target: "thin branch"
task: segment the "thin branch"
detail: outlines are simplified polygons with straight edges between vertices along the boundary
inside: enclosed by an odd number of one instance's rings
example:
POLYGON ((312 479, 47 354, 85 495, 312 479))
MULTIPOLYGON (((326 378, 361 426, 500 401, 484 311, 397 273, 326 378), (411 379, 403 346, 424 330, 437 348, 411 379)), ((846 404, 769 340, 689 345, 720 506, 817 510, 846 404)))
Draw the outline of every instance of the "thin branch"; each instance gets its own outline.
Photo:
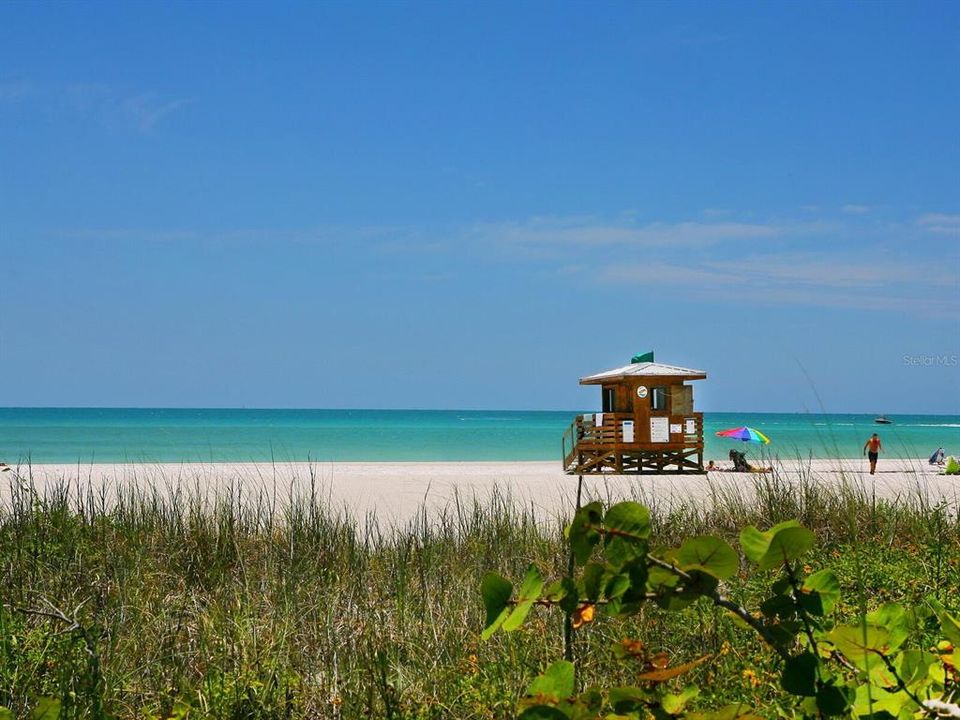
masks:
POLYGON ((882 660, 886 668, 897 681, 897 686, 894 690, 894 692, 902 690, 905 694, 923 710, 927 716, 935 718, 941 715, 930 708, 913 692, 907 687, 905 682, 890 659, 885 653, 878 651, 874 651, 882 660))
MULTIPOLYGON (((778 644, 773 636, 762 621, 750 614, 748 610, 720 593, 717 588, 708 593, 704 593, 714 604, 728 610, 743 621, 758 633, 761 637, 780 657, 784 662, 791 658, 789 652, 778 644)), ((690 582, 694 579, 689 574, 672 564, 648 554, 647 559, 649 563, 670 572, 685 581, 690 582)))
MULTIPOLYGON (((784 561, 784 567, 792 592, 793 602, 802 622, 804 629, 806 635, 812 651, 815 657, 820 658, 818 643, 815 638, 809 616, 799 601, 799 595, 801 591, 799 581, 790 562, 784 561)), ((815 665, 818 682, 822 682, 821 671, 821 665, 819 662, 815 665)))
POLYGON ((854 665, 838 651, 832 650, 829 657, 848 670, 859 673, 861 670, 854 665))
MULTIPOLYGON (((541 599, 533 600, 531 604, 534 606, 549 608, 560 605, 563 601, 562 599, 541 599)), ((603 606, 614 602, 614 599, 603 598, 599 598, 594 600, 584 599, 579 599, 578 604, 587 604, 597 606, 603 606)), ((644 594, 643 600, 655 600, 662 596, 660 593, 655 593, 649 592, 644 594)), ((507 599, 507 604, 513 606, 519 605, 522 601, 515 598, 507 599)))
POLYGON ((75 634, 81 638, 89 658, 88 667, 93 695, 93 717, 98 718, 102 716, 102 699, 101 690, 103 682, 100 664, 100 659, 95 640, 87 628, 78 621, 76 617, 87 601, 82 602, 73 609, 72 617, 68 615, 46 598, 41 598, 42 602, 46 605, 47 609, 29 608, 7 604, 3 606, 14 612, 59 621, 66 625, 64 632, 75 634))

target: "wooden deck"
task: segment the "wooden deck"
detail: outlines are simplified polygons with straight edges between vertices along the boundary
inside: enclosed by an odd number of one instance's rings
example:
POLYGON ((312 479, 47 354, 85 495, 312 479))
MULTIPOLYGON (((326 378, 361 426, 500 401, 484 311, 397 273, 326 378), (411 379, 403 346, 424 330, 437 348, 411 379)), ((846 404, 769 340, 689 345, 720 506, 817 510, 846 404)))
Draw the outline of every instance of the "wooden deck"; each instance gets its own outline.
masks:
POLYGON ((568 474, 580 475, 605 474, 683 473, 703 474, 703 413, 692 413, 684 415, 657 416, 668 419, 668 427, 674 428, 680 424, 682 433, 670 433, 667 441, 655 442, 648 424, 637 423, 634 415, 625 413, 602 413, 602 424, 596 425, 596 414, 578 415, 563 436, 562 443, 563 469, 568 474), (624 422, 634 422, 634 438, 624 437, 624 422))

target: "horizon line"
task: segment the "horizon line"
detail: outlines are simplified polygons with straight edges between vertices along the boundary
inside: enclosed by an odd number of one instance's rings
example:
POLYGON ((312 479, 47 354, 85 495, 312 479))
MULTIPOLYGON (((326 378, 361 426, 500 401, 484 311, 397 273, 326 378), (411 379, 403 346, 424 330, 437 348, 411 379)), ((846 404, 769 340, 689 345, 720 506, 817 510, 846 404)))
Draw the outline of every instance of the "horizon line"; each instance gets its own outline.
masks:
MULTIPOLYGON (((239 411, 300 411, 377 412, 468 412, 549 413, 595 413, 600 411, 595 409, 573 408, 545 409, 493 408, 443 408, 421 407, 384 408, 368 407, 335 407, 279 406, 275 407, 255 406, 176 406, 172 405, 142 406, 113 405, 91 406, 82 405, 72 406, 45 405, 0 405, 0 411, 7 410, 170 410, 239 411)), ((889 416, 906 415, 920 415, 946 417, 960 417, 960 413, 924 412, 890 412, 880 413, 861 411, 834 411, 830 412, 803 410, 697 410, 693 412, 732 414, 773 414, 818 416, 841 415, 889 416)))

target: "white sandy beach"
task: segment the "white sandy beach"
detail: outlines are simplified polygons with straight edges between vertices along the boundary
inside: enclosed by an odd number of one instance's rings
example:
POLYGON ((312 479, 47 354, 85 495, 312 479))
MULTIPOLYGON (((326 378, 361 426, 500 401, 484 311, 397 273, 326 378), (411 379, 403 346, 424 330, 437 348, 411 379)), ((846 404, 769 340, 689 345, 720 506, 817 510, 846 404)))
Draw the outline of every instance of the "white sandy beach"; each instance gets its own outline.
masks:
MULTIPOLYGON (((261 497, 272 498, 280 509, 293 498, 308 494, 312 485, 319 497, 360 520, 373 514, 383 522, 405 524, 424 506, 429 514, 437 514, 457 501, 486 500, 496 491, 545 520, 567 514, 576 496, 577 477, 563 474, 557 462, 400 462, 346 463, 242 463, 39 465, 17 468, 2 474, 14 481, 16 473, 33 483, 40 495, 64 479, 76 488, 91 488, 109 498, 120 488, 134 488, 168 494, 177 490, 212 497, 233 490, 246 503, 261 497)), ((736 492, 747 497, 753 495, 756 481, 768 476, 787 483, 809 482, 861 488, 868 496, 908 502, 924 501, 934 504, 944 501, 956 511, 960 506, 960 477, 943 476, 924 460, 880 460, 876 476, 869 476, 866 460, 847 459, 782 462, 772 475, 716 471, 702 475, 585 476, 584 498, 618 499, 632 497, 657 507, 710 503, 713 496, 736 492)), ((7 498, 12 484, 2 483, 0 496, 7 498)))

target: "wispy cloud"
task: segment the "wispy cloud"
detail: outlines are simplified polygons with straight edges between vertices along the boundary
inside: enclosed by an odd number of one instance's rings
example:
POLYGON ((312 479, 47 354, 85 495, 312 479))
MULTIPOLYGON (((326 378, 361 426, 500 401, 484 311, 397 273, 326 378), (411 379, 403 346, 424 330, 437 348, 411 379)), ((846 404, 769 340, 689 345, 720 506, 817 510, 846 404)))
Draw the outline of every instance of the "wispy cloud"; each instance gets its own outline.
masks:
POLYGON ((793 284, 814 287, 857 288, 872 288, 896 286, 917 283, 941 286, 947 286, 956 282, 951 274, 901 258, 880 260, 874 258, 866 263, 862 257, 847 257, 836 255, 790 253, 774 255, 753 255, 733 260, 711 262, 711 266, 726 273, 735 273, 745 280, 760 281, 775 284, 793 284))
POLYGON ((436 273, 507 266, 607 287, 664 288, 709 302, 750 302, 899 311, 943 315, 960 313, 960 286, 955 275, 960 256, 943 233, 960 231, 960 215, 930 214, 910 222, 891 223, 854 216, 839 220, 835 215, 829 220, 764 219, 754 222, 703 219, 675 222, 635 222, 632 218, 550 217, 466 226, 321 226, 301 228, 242 228, 213 231, 121 229, 56 234, 60 237, 121 242, 195 243, 220 245, 277 243, 323 245, 375 258, 419 255, 436 273), (909 251, 921 239, 940 254, 937 264, 922 261, 909 251))
POLYGON ((725 208, 704 208, 701 212, 702 215, 707 218, 715 218, 728 217, 733 215, 733 211, 725 208))
POLYGON ((736 222, 707 222, 691 221, 671 223, 655 222, 641 225, 609 223, 590 218, 535 218, 530 221, 479 225, 474 228, 475 234, 488 239, 514 245, 525 245, 589 247, 607 246, 664 247, 690 247, 707 246, 726 241, 753 240, 777 237, 785 233, 785 228, 777 225, 736 222))
POLYGON ((630 223, 602 222, 589 218, 568 217, 564 218, 535 218, 524 221, 476 224, 471 226, 424 227, 397 225, 326 225, 291 229, 269 228, 247 228, 205 232, 178 229, 122 228, 79 229, 59 231, 61 235, 81 239, 105 239, 139 241, 180 241, 203 240, 234 241, 267 240, 286 242, 327 241, 340 238, 355 242, 369 242, 384 250, 409 251, 418 249, 439 252, 462 252, 468 245, 483 253, 493 249, 513 251, 519 248, 557 248, 567 255, 585 248, 595 248, 597 256, 639 248, 654 250, 704 248, 728 242, 761 240, 777 237, 789 232, 786 226, 732 222, 659 222, 637 225, 630 223))
POLYGON ((818 255, 789 254, 785 255, 753 255, 736 259, 675 264, 657 262, 632 265, 614 265, 606 267, 603 275, 606 279, 625 281, 641 280, 654 283, 669 283, 691 281, 704 282, 716 285, 747 284, 757 287, 793 285, 798 287, 819 288, 884 288, 920 283, 933 286, 950 286, 956 282, 950 273, 931 271, 928 267, 896 261, 866 264, 860 260, 829 258, 818 255))
POLYGON ((124 126, 148 135, 162 120, 188 104, 190 100, 183 98, 167 98, 154 91, 126 95, 102 84, 75 84, 65 88, 63 95, 68 106, 79 114, 96 119, 109 126, 124 126))
POLYGON ((844 204, 841 209, 843 213, 850 215, 863 215, 868 213, 872 210, 870 206, 858 204, 844 204))
POLYGON ((30 84, 24 81, 2 81, 0 84, 0 102, 12 102, 20 100, 31 94, 32 88, 30 84))
POLYGON ((955 235, 960 235, 960 214, 926 214, 917 219, 916 223, 929 232, 938 234, 955 235))
POLYGON ((201 244, 223 246, 286 244, 291 245, 364 245, 382 249, 395 242, 398 250, 407 250, 403 242, 414 238, 413 231, 399 227, 381 226, 323 225, 310 228, 284 228, 254 227, 207 230, 184 228, 108 227, 93 229, 55 229, 47 231, 47 237, 84 242, 105 242, 129 244, 201 244))
POLYGON ((735 274, 725 274, 714 268, 683 264, 654 261, 646 263, 608 265, 601 269, 599 276, 601 282, 636 284, 670 285, 703 287, 708 285, 712 287, 735 284, 740 280, 735 274))
POLYGON ((784 304, 841 307, 872 310, 904 310, 942 314, 957 313, 960 309, 960 297, 956 295, 957 281, 949 272, 932 271, 927 266, 902 258, 865 262, 860 258, 807 253, 751 255, 734 259, 666 263, 660 262, 607 265, 597 276, 603 283, 670 286, 714 300, 719 299, 784 304))
POLYGON ((189 103, 190 101, 184 98, 168 100, 161 99, 156 93, 146 93, 123 99, 120 105, 124 116, 139 130, 146 133, 151 131, 161 119, 165 118, 189 103))
POLYGON ((96 83, 76 83, 63 86, 40 85, 24 80, 0 81, 0 104, 10 107, 14 105, 71 119, 81 118, 95 121, 109 128, 123 128, 143 134, 149 134, 162 122, 192 102, 190 98, 169 96, 153 91, 126 92, 104 84, 96 83))

